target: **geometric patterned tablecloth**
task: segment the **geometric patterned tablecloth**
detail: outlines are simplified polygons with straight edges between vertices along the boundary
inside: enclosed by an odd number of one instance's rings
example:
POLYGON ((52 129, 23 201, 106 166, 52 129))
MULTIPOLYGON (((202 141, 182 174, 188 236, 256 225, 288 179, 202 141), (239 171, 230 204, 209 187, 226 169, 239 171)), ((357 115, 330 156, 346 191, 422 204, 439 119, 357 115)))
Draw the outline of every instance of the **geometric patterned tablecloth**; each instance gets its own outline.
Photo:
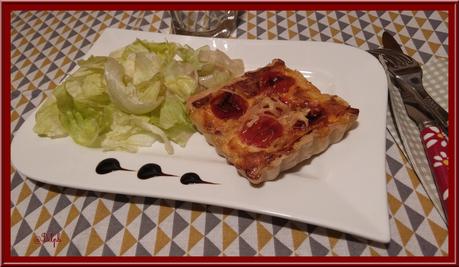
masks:
MULTIPOLYGON (((207 255, 261 255, 265 256, 296 255, 391 255, 440 256, 448 255, 448 231, 438 212, 433 206, 412 168, 387 132, 386 137, 386 169, 391 237, 390 244, 380 244, 312 225, 233 209, 175 201, 78 190, 39 183, 22 176, 11 167, 11 255, 207 255), (59 234, 59 242, 42 243, 36 240, 44 233, 59 234)), ((106 27, 157 32, 170 32, 170 17, 168 12, 158 11, 26 11, 11 13, 11 132, 12 136, 30 114, 87 51, 106 27)), ((258 39, 307 40, 343 43, 366 50, 377 47, 384 29, 394 33, 403 44, 405 51, 421 63, 427 63, 433 56, 448 57, 448 13, 441 11, 241 11, 239 26, 231 38, 258 39)))

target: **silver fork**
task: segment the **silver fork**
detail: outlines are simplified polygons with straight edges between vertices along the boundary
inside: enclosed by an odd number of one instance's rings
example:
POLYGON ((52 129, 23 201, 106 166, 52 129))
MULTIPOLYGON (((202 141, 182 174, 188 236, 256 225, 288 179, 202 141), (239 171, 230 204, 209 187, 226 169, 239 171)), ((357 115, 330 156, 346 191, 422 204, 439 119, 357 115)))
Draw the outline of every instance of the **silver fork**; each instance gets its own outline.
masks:
POLYGON ((378 58, 379 54, 383 56, 386 62, 387 67, 393 78, 392 80, 399 86, 408 86, 415 89, 424 104, 425 108, 429 111, 433 118, 443 130, 445 134, 448 134, 448 114, 438 103, 437 104, 425 90, 422 83, 422 69, 418 62, 412 58, 406 55, 390 49, 380 48, 382 49, 374 49, 367 51, 378 58))

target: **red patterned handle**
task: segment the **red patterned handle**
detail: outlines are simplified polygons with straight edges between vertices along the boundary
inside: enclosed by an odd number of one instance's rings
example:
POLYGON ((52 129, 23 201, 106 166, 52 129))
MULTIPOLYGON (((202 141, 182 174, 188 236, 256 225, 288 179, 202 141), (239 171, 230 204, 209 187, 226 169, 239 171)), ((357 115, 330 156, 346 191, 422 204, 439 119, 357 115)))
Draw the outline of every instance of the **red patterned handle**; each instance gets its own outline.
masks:
POLYGON ((427 158, 429 162, 440 197, 446 216, 448 211, 448 173, 449 169, 448 150, 448 139, 446 135, 438 128, 434 126, 429 126, 421 130, 421 137, 426 153, 427 158))

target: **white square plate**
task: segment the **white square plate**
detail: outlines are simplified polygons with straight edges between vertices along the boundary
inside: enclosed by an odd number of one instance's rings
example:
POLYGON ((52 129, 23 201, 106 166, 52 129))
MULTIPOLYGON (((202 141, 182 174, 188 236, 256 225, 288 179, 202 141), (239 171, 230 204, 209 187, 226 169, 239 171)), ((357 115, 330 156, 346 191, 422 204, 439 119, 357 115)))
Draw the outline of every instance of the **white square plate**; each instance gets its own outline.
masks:
POLYGON ((243 59, 246 70, 252 70, 270 63, 272 59, 279 58, 285 61, 288 67, 299 70, 323 92, 339 95, 360 110, 357 126, 349 132, 342 141, 329 147, 325 152, 283 174, 281 178, 258 187, 251 186, 247 180, 239 176, 235 168, 226 163, 205 140, 199 133, 194 134, 185 148, 175 147, 175 154, 169 156, 160 142, 135 154, 126 152, 105 152, 76 145, 70 138, 52 139, 39 137, 33 132, 35 113, 31 114, 14 136, 11 149, 12 163, 18 171, 35 180, 61 186, 90 190, 180 200, 215 205, 261 213, 309 223, 338 230, 381 242, 390 241, 385 172, 385 134, 387 98, 387 83, 385 74, 378 61, 365 51, 341 44, 303 41, 282 41, 215 39, 153 33, 115 29, 106 29, 86 55, 103 55, 130 43, 137 38, 160 42, 165 40, 189 45, 194 48, 206 45, 222 50, 231 57, 243 59), (205 184, 182 185, 177 177, 157 177, 147 180, 138 179, 135 172, 118 171, 103 175, 96 174, 95 168, 100 161, 110 157, 117 158, 124 168, 137 170, 146 163, 158 163, 164 172, 181 175, 187 172, 196 172, 205 180, 217 183, 219 185, 205 184))

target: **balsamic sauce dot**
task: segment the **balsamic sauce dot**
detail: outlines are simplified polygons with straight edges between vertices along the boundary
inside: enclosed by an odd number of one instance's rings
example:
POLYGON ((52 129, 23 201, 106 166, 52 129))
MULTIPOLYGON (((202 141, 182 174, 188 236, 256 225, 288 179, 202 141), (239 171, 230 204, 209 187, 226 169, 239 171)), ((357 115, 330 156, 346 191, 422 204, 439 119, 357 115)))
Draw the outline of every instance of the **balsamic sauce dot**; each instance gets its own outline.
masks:
POLYGON ((192 184, 200 184, 198 183, 205 184, 216 184, 214 183, 202 180, 198 174, 191 172, 187 173, 185 173, 185 174, 181 176, 180 182, 185 185, 192 184))
POLYGON ((97 165, 96 169, 96 173, 99 174, 106 174, 111 172, 114 171, 121 170, 130 171, 132 170, 125 169, 121 167, 119 162, 117 159, 113 158, 108 158, 103 160, 97 165))
POLYGON ((174 176, 176 175, 172 175, 163 173, 161 167, 157 164, 151 163, 150 163, 143 165, 139 170, 136 176, 140 179, 148 179, 157 176, 174 176))

